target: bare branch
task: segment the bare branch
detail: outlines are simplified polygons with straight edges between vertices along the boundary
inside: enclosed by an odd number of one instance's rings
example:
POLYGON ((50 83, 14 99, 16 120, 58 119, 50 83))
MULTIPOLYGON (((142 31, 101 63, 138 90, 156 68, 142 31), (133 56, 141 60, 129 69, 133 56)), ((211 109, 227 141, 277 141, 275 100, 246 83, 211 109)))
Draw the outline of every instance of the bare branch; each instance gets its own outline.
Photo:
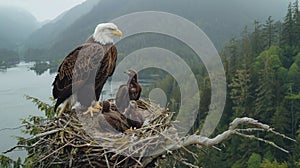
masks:
POLYGON ((26 125, 21 125, 16 127, 10 128, 4 128, 0 129, 0 133, 1 131, 12 130, 18 130, 26 125))
POLYGON ((240 133, 240 131, 248 131, 246 132, 255 131, 269 131, 277 135, 295 142, 295 140, 284 135, 276 132, 267 125, 259 122, 258 121, 251 118, 245 117, 243 118, 237 118, 232 122, 231 122, 228 130, 220 134, 213 138, 209 138, 204 136, 198 135, 191 135, 187 137, 182 141, 181 145, 183 146, 187 146, 195 144, 201 145, 209 147, 210 146, 216 145, 224 141, 230 137, 230 136, 235 134, 241 136, 251 139, 253 139, 258 140, 271 145, 280 150, 284 152, 289 153, 288 151, 281 147, 277 145, 273 142, 262 139, 263 138, 256 137, 253 135, 248 135, 240 133), (238 129, 236 128, 241 124, 253 126, 257 127, 256 128, 252 128, 238 129))
POLYGON ((261 131, 269 132, 292 141, 294 140, 284 135, 274 131, 271 127, 256 120, 247 117, 234 119, 230 124, 228 130, 212 138, 195 134, 184 137, 180 137, 178 132, 174 125, 175 121, 171 120, 174 113, 149 102, 145 101, 141 101, 137 103, 141 111, 149 113, 148 124, 138 129, 132 130, 128 133, 118 133, 104 132, 95 129, 95 118, 85 117, 78 111, 70 111, 63 113, 60 117, 51 119, 42 125, 33 125, 29 122, 24 125, 27 127, 42 130, 40 133, 28 138, 19 141, 19 145, 7 151, 9 152, 18 148, 24 148, 34 152, 28 156, 34 158, 33 167, 39 167, 46 164, 48 168, 54 165, 60 167, 79 167, 83 166, 92 167, 145 167, 151 163, 154 162, 167 155, 171 158, 175 159, 175 163, 181 163, 191 167, 197 167, 184 158, 187 155, 191 155, 195 160, 198 156, 186 148, 191 145, 211 147, 221 143, 229 138, 233 135, 236 135, 264 142, 284 152, 289 152, 272 142, 250 134, 254 132, 261 131), (249 128, 237 128, 241 125, 245 125, 249 128))

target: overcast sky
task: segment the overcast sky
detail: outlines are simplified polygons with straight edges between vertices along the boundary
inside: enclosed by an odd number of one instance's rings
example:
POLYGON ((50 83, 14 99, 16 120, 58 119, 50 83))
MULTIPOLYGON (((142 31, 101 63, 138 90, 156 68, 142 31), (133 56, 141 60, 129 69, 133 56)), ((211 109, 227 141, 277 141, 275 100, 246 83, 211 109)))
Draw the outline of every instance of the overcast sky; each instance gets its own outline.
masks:
POLYGON ((38 21, 42 21, 46 20, 53 19, 59 15, 60 14, 76 5, 85 1, 87 0, 0 0, 0 6, 15 6, 20 7, 25 9, 31 13, 36 17, 38 21))

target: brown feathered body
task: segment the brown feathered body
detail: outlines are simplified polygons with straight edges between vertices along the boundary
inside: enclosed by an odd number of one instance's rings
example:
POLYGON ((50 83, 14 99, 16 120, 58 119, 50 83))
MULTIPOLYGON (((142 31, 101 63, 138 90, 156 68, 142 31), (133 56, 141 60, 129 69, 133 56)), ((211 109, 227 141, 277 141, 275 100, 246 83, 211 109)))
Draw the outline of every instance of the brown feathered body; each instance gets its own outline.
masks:
POLYGON ((117 92, 116 97, 116 105, 119 111, 124 112, 125 108, 127 108, 129 104, 130 100, 137 100, 141 97, 140 96, 142 90, 141 86, 138 81, 138 76, 136 71, 134 70, 128 70, 128 72, 125 72, 128 74, 129 78, 127 84, 124 84, 120 86, 117 92))
POLYGON ((138 107, 136 101, 132 100, 131 100, 128 107, 124 113, 124 114, 127 119, 127 121, 130 127, 135 128, 141 128, 145 120, 141 113, 139 112, 138 107))
POLYGON ((116 47, 112 44, 102 45, 94 40, 91 36, 85 43, 77 47, 70 53, 65 58, 58 69, 58 73, 53 83, 53 97, 57 100, 55 106, 55 111, 58 106, 73 95, 77 98, 81 105, 88 107, 93 100, 99 101, 100 94, 106 81, 113 73, 115 69, 117 57, 117 51, 116 47))
POLYGON ((127 121, 126 117, 122 114, 116 111, 111 110, 110 105, 111 104, 107 101, 103 101, 102 107, 103 105, 103 109, 102 113, 105 120, 109 125, 109 127, 107 124, 103 123, 103 121, 99 123, 102 127, 103 131, 104 130, 108 131, 115 131, 111 129, 113 128, 119 132, 123 132, 131 127, 129 125, 127 122, 127 121), (103 127, 107 127, 105 128, 103 128, 103 127))

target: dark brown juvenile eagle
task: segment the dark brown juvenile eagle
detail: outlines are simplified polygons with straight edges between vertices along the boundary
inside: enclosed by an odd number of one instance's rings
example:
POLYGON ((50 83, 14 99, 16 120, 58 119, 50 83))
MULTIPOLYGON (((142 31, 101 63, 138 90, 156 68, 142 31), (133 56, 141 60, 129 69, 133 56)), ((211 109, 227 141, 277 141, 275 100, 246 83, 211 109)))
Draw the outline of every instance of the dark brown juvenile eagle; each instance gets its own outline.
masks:
POLYGON ((65 57, 58 70, 58 73, 53 83, 53 97, 56 99, 55 110, 56 111, 59 105, 65 102, 65 106, 61 110, 62 113, 67 108, 71 108, 77 102, 87 110, 84 114, 90 113, 92 117, 94 112, 100 112, 101 107, 98 101, 103 87, 106 81, 113 73, 115 69, 117 57, 117 50, 113 43, 113 36, 122 36, 122 32, 118 29, 116 25, 112 23, 103 23, 98 25, 97 26, 93 34, 86 42, 77 47, 65 57))
POLYGON ((137 100, 141 97, 140 96, 142 90, 141 86, 138 82, 138 75, 136 71, 132 69, 130 69, 124 73, 127 73, 129 77, 128 80, 127 84, 124 84, 120 86, 117 92, 116 97, 116 105, 119 111, 124 112, 125 108, 127 108, 130 100, 137 100))
POLYGON ((127 121, 130 127, 135 128, 141 128, 145 120, 141 113, 139 111, 138 106, 136 102, 137 101, 131 100, 128 107, 124 113, 124 114, 127 119, 127 121))
MULTIPOLYGON (((122 114, 116 111, 111 110, 110 105, 111 104, 107 101, 103 101, 102 105, 103 107, 102 113, 104 118, 108 124, 116 130, 120 132, 124 132, 126 130, 130 128, 130 126, 128 125, 126 117, 122 114)), ((102 120, 99 123, 104 130, 107 129, 109 130, 110 127, 105 125, 102 120), (103 128, 103 127, 107 127, 108 128, 103 128)))

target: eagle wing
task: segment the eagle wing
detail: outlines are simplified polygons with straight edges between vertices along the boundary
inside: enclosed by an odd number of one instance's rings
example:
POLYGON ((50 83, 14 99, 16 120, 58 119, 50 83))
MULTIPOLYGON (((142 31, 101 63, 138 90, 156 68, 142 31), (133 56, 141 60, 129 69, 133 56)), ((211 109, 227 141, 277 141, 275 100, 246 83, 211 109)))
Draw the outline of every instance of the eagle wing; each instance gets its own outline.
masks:
POLYGON ((57 107, 75 92, 79 89, 86 84, 91 75, 95 75, 92 73, 96 73, 98 69, 101 65, 101 60, 103 59, 105 52, 102 46, 98 44, 94 43, 87 43, 78 47, 71 52, 64 60, 58 69, 58 73, 53 83, 53 96, 57 101, 55 107, 56 111, 57 107))
POLYGON ((95 87, 95 91, 96 99, 98 102, 100 95, 100 94, 106 81, 107 81, 108 77, 112 76, 115 70, 117 57, 117 50, 115 46, 113 45, 105 45, 107 46, 103 46, 106 52, 104 57, 101 61, 101 66, 96 76, 95 81, 97 81, 95 87))
POLYGON ((111 111, 109 112, 104 114, 106 120, 110 125, 111 126, 117 130, 121 132, 123 132, 128 129, 130 128, 127 122, 126 117, 121 114, 121 113, 115 111, 111 111))
POLYGON ((132 85, 132 83, 129 91, 131 93, 129 94, 130 98, 130 100, 137 100, 141 97, 140 96, 142 89, 139 83, 134 84, 136 85, 132 85))
POLYGON ((120 86, 117 92, 116 97, 116 104, 117 108, 120 112, 124 112, 125 108, 128 107, 129 102, 130 100, 129 96, 129 92, 127 84, 124 84, 120 86))

